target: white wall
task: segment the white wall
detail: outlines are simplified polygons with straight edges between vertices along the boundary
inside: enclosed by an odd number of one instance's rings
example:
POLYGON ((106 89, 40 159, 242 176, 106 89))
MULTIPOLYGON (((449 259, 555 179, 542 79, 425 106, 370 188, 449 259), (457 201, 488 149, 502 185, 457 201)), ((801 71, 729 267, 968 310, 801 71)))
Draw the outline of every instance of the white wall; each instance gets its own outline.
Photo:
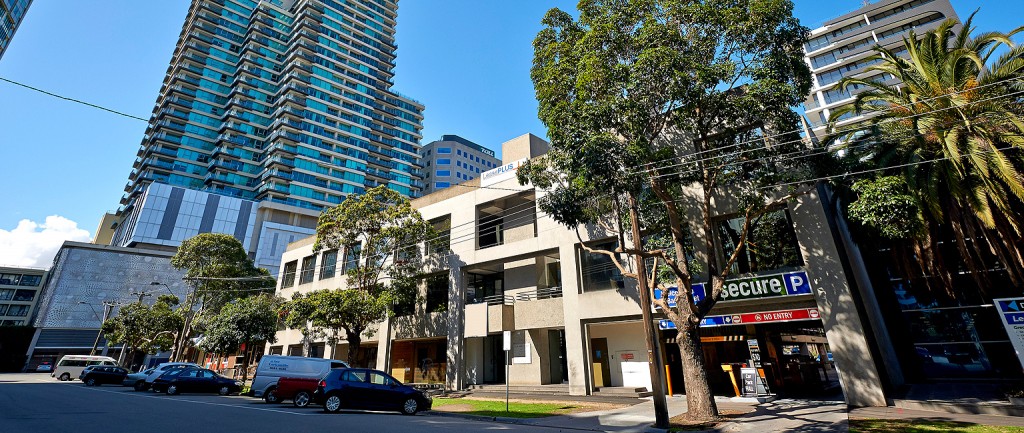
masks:
MULTIPOLYGON (((589 335, 591 339, 600 338, 606 338, 608 344, 611 385, 616 387, 625 386, 638 387, 643 386, 650 390, 651 386, 650 372, 646 362, 647 352, 642 323, 638 321, 607 324, 589 324, 589 335), (624 384, 623 373, 623 369, 639 372, 639 377, 633 375, 627 376, 627 380, 624 384), (634 356, 632 360, 623 360, 622 354, 630 353, 634 356)), ((587 358, 592 358, 589 352, 587 358)))

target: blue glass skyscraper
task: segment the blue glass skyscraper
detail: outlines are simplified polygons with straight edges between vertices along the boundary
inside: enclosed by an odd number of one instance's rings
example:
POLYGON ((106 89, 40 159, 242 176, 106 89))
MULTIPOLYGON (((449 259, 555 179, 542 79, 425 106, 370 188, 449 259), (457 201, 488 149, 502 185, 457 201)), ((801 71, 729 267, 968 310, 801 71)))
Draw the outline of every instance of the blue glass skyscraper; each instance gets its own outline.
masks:
POLYGON ((421 168, 417 165, 423 105, 391 90, 395 60, 396 0, 193 0, 123 197, 122 212, 134 206, 148 183, 157 182, 260 202, 270 202, 315 211, 340 203, 345 196, 382 184, 411 197, 419 196, 423 186, 421 168))
POLYGON ((14 34, 25 15, 33 0, 0 0, 0 57, 1 59, 14 34))

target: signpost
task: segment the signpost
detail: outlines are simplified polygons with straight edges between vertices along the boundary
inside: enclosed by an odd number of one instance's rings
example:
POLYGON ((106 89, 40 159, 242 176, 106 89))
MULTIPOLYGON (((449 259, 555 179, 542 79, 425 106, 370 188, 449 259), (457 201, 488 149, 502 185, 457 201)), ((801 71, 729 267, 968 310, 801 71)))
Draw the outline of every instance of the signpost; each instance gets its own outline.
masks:
POLYGON ((1010 298, 993 299, 998 313, 1014 348, 1019 362, 1024 366, 1024 297, 1010 298))
POLYGON ((506 356, 506 375, 505 379, 506 383, 506 412, 509 413, 509 383, 510 379, 509 375, 510 369, 509 370, 511 348, 512 344, 511 331, 503 331, 503 348, 505 352, 506 356))
MULTIPOLYGON (((809 279, 805 271, 793 272, 731 280, 727 280, 724 284, 720 302, 739 300, 800 295, 808 295, 812 293, 809 279)), ((691 286, 695 302, 699 302, 707 296, 707 288, 706 283, 698 283, 691 286)), ((668 303, 670 307, 675 307, 675 301, 678 291, 677 287, 668 287, 668 303)), ((656 289, 654 294, 655 298, 660 298, 662 290, 656 289)))

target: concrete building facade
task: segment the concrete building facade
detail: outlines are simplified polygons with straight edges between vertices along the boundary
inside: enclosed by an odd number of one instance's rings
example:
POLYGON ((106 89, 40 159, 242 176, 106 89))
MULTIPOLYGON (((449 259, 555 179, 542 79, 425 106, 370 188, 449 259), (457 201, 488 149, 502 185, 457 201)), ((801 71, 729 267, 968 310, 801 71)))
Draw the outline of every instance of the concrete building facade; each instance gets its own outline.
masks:
MULTIPOLYGON (((959 20, 949 0, 882 0, 826 21, 822 26, 812 30, 805 45, 805 60, 811 69, 813 80, 811 92, 804 104, 805 115, 815 136, 821 139, 825 134, 827 121, 835 109, 852 103, 855 95, 863 89, 854 88, 843 90, 836 85, 843 77, 855 77, 873 79, 892 85, 899 84, 893 77, 867 74, 864 70, 880 61, 869 59, 876 54, 874 47, 880 46, 890 50, 896 55, 907 56, 903 47, 904 38, 910 30, 920 34, 936 27, 946 19, 959 20)), ((839 127, 862 121, 862 116, 848 116, 837 122, 839 127)))
MULTIPOLYGON (((504 170, 520 158, 534 158, 546 151, 546 142, 527 134, 503 144, 504 165, 486 176, 493 187, 480 185, 480 179, 468 181, 465 188, 448 188, 412 201, 424 218, 448 229, 449 246, 436 259, 420 288, 421 302, 412 313, 386 320, 364 338, 363 349, 371 365, 405 382, 441 384, 451 390, 499 384, 545 386, 574 395, 592 394, 606 388, 651 389, 638 292, 604 256, 588 253, 580 246, 615 242, 615 237, 590 226, 571 231, 540 212, 535 201, 546 192, 517 183, 514 170, 504 170), (510 331, 512 340, 511 363, 506 376, 502 332, 510 331)), ((850 284, 817 192, 797 198, 767 216, 779 234, 778 247, 786 259, 769 268, 744 259, 737 265, 739 277, 728 283, 737 292, 714 308, 701 334, 715 393, 733 396, 733 389, 720 366, 747 363, 759 358, 773 392, 824 392, 841 384, 848 403, 858 406, 885 405, 884 378, 874 359, 867 323, 861 321, 858 288, 850 284), (773 292, 752 293, 749 287, 776 287, 773 292)), ((278 294, 288 298, 295 292, 345 287, 338 277, 349 258, 346 251, 312 252, 312 238, 291 244, 283 255, 278 294)), ((659 321, 658 337, 674 390, 683 391, 673 328, 659 321)), ((300 354, 301 333, 291 329, 278 332, 278 341, 266 352, 300 354)), ((727 198, 718 197, 717 219, 723 244, 736 223, 727 198)), ((346 353, 344 341, 334 352, 339 359, 346 353)), ((330 356, 331 350, 318 350, 313 356, 330 356)), ((718 253, 697 250, 697 257, 718 253)))
MULTIPOLYGON (((61 356, 69 354, 88 354, 96 341, 105 312, 110 317, 116 316, 118 306, 139 300, 138 293, 150 293, 152 299, 161 294, 174 294, 183 300, 189 289, 183 280, 184 272, 174 269, 170 264, 172 252, 108 246, 66 241, 58 252, 39 296, 38 313, 32 325, 36 327, 35 334, 29 347, 27 368, 32 369, 41 361, 57 361, 61 356)), ((98 349, 102 353, 111 353, 104 339, 100 339, 98 349)))
POLYGON ((17 267, 0 267, 0 326, 30 326, 38 310, 37 306, 41 297, 42 288, 48 274, 46 270, 41 269, 17 267))
POLYGON ((420 153, 424 172, 424 193, 428 194, 453 185, 477 178, 481 174, 501 165, 501 161, 495 157, 494 151, 456 135, 443 135, 440 140, 429 143, 422 148, 420 153))

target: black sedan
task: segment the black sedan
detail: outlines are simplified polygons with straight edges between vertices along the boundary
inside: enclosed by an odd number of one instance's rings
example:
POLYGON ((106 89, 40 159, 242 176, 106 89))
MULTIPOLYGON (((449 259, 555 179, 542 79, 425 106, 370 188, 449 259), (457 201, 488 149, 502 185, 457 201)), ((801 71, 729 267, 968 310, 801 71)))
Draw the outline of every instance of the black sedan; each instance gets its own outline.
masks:
POLYGON ((373 410, 396 410, 406 415, 412 415, 417 412, 431 409, 432 399, 422 392, 400 382, 383 372, 370 369, 341 368, 331 370, 319 383, 313 397, 314 401, 322 405, 326 412, 337 412, 343 408, 373 410))
POLYGON ((127 369, 113 366, 92 365, 85 368, 80 374, 79 378, 86 386, 98 386, 104 384, 119 384, 124 380, 128 373, 127 369))
POLYGON ((174 395, 182 392, 205 393, 216 393, 223 395, 241 392, 241 383, 232 379, 222 376, 210 370, 202 368, 189 367, 189 368, 176 369, 170 370, 154 380, 152 387, 155 392, 165 392, 169 395, 174 395))

